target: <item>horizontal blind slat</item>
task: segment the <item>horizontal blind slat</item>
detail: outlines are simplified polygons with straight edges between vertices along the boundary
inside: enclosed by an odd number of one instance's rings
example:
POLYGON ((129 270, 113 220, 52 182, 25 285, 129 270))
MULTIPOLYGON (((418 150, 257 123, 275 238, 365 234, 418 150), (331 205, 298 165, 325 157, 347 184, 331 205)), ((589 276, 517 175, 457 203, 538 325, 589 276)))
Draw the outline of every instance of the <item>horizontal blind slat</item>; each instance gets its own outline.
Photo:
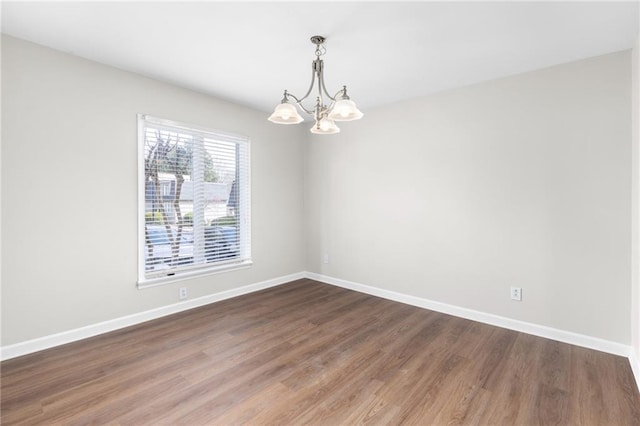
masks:
POLYGON ((145 118, 143 131, 145 180, 143 193, 145 222, 141 246, 144 262, 144 278, 172 275, 218 265, 250 260, 250 181, 249 140, 196 128, 192 129, 185 125, 173 125, 166 120, 145 118))

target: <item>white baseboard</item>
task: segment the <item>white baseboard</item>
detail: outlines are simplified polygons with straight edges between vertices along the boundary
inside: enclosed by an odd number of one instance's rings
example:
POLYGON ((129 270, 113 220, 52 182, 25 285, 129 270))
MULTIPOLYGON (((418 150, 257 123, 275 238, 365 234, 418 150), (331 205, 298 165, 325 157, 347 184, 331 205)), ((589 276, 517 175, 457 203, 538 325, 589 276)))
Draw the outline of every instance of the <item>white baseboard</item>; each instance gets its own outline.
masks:
MULTIPOLYGON (((535 324, 448 304, 430 300, 397 292, 391 291, 315 273, 307 272, 306 277, 314 280, 406 304, 439 312, 512 330, 588 348, 626 357, 631 357, 631 347, 626 345, 598 338, 535 324)), ((640 377, 636 373, 636 378, 640 377)))
POLYGON ((144 322, 230 298, 272 287, 303 278, 307 275, 303 272, 292 274, 228 290, 142 312, 67 331, 7 346, 0 348, 0 360, 5 360, 50 348, 138 324, 144 322))
POLYGON ((299 279, 306 278, 414 306, 521 332, 622 356, 628 357, 637 383, 640 389, 640 364, 637 354, 633 353, 630 346, 597 338, 486 313, 374 287, 310 272, 300 272, 248 285, 154 309, 43 337, 7 346, 0 347, 0 360, 5 360, 87 338, 187 310, 245 294, 276 286, 299 279))
POLYGON ((629 360, 633 374, 635 378, 636 384, 640 392, 640 362, 639 355, 633 348, 629 357, 629 360))

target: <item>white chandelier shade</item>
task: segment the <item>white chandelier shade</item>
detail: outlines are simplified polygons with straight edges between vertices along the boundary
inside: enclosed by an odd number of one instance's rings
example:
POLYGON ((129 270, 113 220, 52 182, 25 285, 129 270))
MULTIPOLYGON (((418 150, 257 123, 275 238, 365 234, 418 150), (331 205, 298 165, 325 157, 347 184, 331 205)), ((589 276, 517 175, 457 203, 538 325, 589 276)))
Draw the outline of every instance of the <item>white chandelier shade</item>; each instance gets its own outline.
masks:
POLYGON ((270 121, 279 124, 296 124, 301 122, 304 120, 299 114, 295 106, 287 101, 279 104, 275 107, 274 111, 268 119, 270 121))
POLYGON ((298 112, 296 106, 304 112, 313 116, 316 121, 310 130, 313 134, 333 134, 341 132, 335 122, 350 121, 362 118, 363 114, 349 97, 345 86, 333 96, 328 93, 324 81, 324 61, 319 58, 327 52, 324 46, 325 37, 320 36, 312 36, 311 40, 316 46, 315 54, 316 58, 312 63, 312 77, 310 87, 304 96, 299 98, 285 90, 280 104, 276 106, 268 120, 277 124, 296 124, 304 121, 298 112), (304 107, 303 103, 310 95, 315 85, 317 80, 317 93, 315 105, 311 108, 304 107))
POLYGON ((333 120, 329 119, 327 116, 318 121, 310 129, 311 133, 318 134, 334 134, 340 132, 340 130, 333 120))
POLYGON ((356 106, 354 102, 349 99, 342 99, 337 101, 328 116, 329 119, 336 121, 349 121, 356 120, 362 118, 363 114, 356 106))

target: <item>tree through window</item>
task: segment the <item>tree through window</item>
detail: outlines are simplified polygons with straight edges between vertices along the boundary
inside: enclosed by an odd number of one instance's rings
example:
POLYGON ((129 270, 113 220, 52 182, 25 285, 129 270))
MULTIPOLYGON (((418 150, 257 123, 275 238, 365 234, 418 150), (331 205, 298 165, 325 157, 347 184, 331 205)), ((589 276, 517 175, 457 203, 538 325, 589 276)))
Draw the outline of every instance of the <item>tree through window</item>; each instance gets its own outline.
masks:
POLYGON ((140 213, 140 254, 141 264, 139 280, 144 281, 188 273, 194 273, 250 263, 249 143, 248 139, 141 115, 139 122, 141 174, 142 183, 140 191, 144 206, 140 213))

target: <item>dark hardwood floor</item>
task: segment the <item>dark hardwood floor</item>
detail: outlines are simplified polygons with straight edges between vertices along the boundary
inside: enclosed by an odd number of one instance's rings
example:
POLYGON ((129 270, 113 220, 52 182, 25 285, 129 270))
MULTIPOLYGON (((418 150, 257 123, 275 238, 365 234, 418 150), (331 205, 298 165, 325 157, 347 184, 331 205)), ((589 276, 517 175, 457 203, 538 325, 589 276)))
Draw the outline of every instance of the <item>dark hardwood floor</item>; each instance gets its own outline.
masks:
POLYGON ((640 397, 627 359, 397 303, 308 280, 299 281, 221 302, 111 333, 3 362, 1 366, 1 424, 94 424, 151 425, 164 424, 339 425, 367 423, 375 424, 594 425, 640 425, 640 397))

